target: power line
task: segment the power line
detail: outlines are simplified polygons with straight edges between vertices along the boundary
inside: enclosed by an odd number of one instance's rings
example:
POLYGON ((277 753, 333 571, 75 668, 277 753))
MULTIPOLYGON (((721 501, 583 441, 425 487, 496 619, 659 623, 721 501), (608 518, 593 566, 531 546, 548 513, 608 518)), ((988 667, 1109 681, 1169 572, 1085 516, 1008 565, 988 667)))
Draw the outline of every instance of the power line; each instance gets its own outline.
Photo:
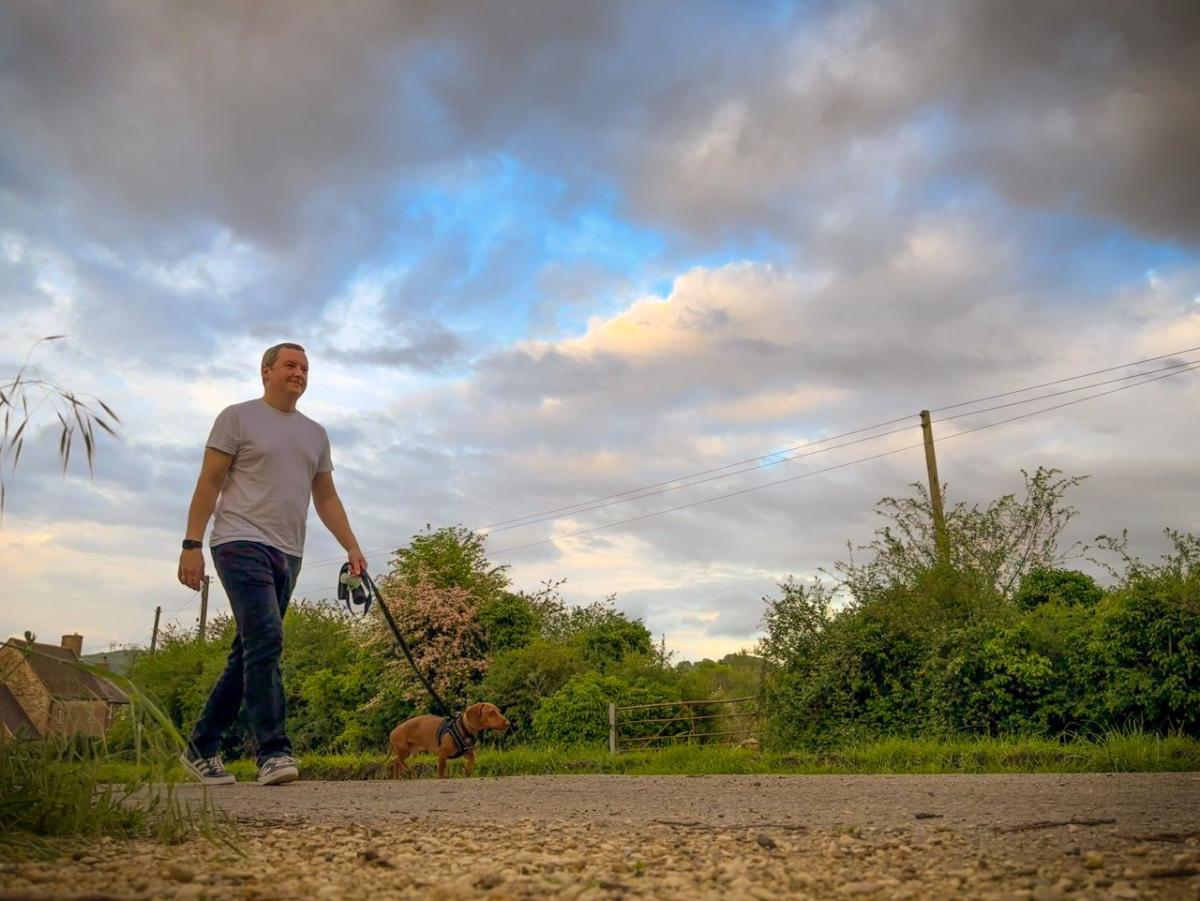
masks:
MULTIPOLYGON (((775 486, 827 473, 923 447, 922 441, 808 472, 644 514, 535 541, 491 551, 492 555, 506 554, 640 521, 775 486)), ((1178 364, 1124 378, 1108 380, 1083 387, 1092 388, 1136 378, 1140 380, 1111 389, 966 429, 937 439, 945 441, 1004 425, 1179 375, 1200 368, 1200 361, 1178 364)), ((985 411, 972 411, 937 420, 943 422, 979 414, 985 411)), ((1043 396, 1033 400, 1065 395, 1081 389, 1072 389, 1043 396)), ((988 412, 1019 404, 1009 403, 987 408, 988 412)))
MULTIPOLYGON (((624 503, 620 498, 626 498, 626 495, 637 495, 627 499, 634 500, 665 492, 654 491, 654 489, 673 485, 674 482, 690 482, 679 487, 688 487, 692 485, 700 485, 709 480, 700 477, 710 475, 761 461, 770 461, 757 467, 739 470, 727 475, 736 475, 740 473, 781 463, 798 457, 785 457, 781 455, 804 449, 869 432, 910 419, 910 414, 863 427, 811 442, 805 442, 780 450, 726 464, 687 475, 683 475, 637 488, 629 488, 623 491, 559 507, 499 521, 474 529, 474 531, 500 531, 515 528, 519 525, 531 525, 537 522, 545 522, 546 517, 552 517, 556 513, 570 512, 575 513, 588 511, 611 505, 603 502, 624 503)), ((1196 346, 1135 360, 1114 366, 1108 366, 1091 371, 1051 380, 1022 388, 999 392, 969 401, 961 401, 932 409, 930 413, 940 413, 1006 397, 1011 397, 1051 386, 1064 384, 1127 368, 1195 352, 1200 349, 1200 344, 1196 346)), ((396 548, 378 548, 364 554, 366 558, 376 557, 380 554, 394 552, 396 548)), ((339 557, 315 561, 309 566, 321 566, 342 562, 344 558, 339 557)), ((1027 398, 1027 400, 1015 402, 1009 406, 1022 403, 1032 403, 1040 398, 1027 398)), ((872 440, 876 437, 881 438, 895 432, 889 432, 870 438, 864 438, 859 440, 872 440)), ((1124 378, 1137 378, 1146 373, 1135 373, 1124 378)), ((987 410, 976 410, 977 415, 987 410)), ((1083 388, 1071 390, 1086 390, 1087 386, 1083 388)), ((856 442, 851 442, 841 446, 847 446, 856 442)), ((988 409, 1001 409, 1003 406, 988 409)), ((1044 395, 1050 397, 1056 395, 1044 395)))
POLYGON ((1135 361, 1095 370, 1077 375, 1058 379, 1025 388, 1007 391, 968 401, 961 402, 933 409, 929 412, 936 413, 973 404, 1015 395, 1029 391, 1103 374, 1117 370, 1173 357, 1177 357, 1200 350, 1200 345, 1145 358, 1135 361))
MULTIPOLYGON (((1200 364, 1200 360, 1174 362, 1158 369, 1148 370, 1036 396, 1028 398, 971 410, 940 418, 936 421, 945 422, 1018 406, 1039 401, 1121 382, 1142 379, 1147 376, 1177 371, 1183 371, 1200 364)), ((962 404, 940 408, 941 410, 954 409, 962 404)), ((1009 396, 1006 394, 992 396, 995 397, 1009 396)))
MULTIPOLYGON (((778 458, 758 465, 662 488, 586 506, 575 505, 570 515, 587 512, 630 501, 654 496, 749 472, 759 471, 768 467, 826 453, 830 451, 908 431, 911 426, 896 429, 803 453, 778 458)), ((1147 372, 1141 372, 1050 393, 944 417, 940 421, 947 421, 1027 404, 1051 398, 1146 376, 1152 374, 1177 369, 1187 364, 1181 362, 1147 372)), ((555 514, 492 529, 492 533, 509 530, 558 518, 555 514)))
MULTIPOLYGON (((493 533, 541 521, 552 514, 571 512, 587 512, 576 508, 586 506, 588 510, 599 508, 590 505, 629 495, 652 496, 641 492, 697 478, 759 461, 770 460, 761 467, 753 467, 742 472, 777 464, 794 458, 772 459, 805 448, 842 439, 905 421, 915 414, 909 414, 818 440, 805 442, 774 452, 745 459, 707 470, 600 497, 482 526, 474 530, 493 533)), ((1067 377, 1057 379, 1019 389, 1015 389, 940 407, 930 411, 936 413, 1023 393, 1118 370, 1200 350, 1200 346, 1190 348, 1067 377)), ((892 434, 899 430, 859 440, 870 440, 892 434)), ((1040 398, 1031 398, 1014 404, 1033 402, 1040 398)), ((1136 373, 1122 379, 1134 378, 1146 373, 1136 373)), ((1002 407, 992 407, 987 410, 998 409, 1002 407)), ((1172 364, 1171 368, 1183 364, 1172 364)), ((691 483, 700 484, 707 480, 691 483)), ((1043 398, 1056 395, 1044 395, 1043 398)), ((983 410, 975 413, 987 412, 983 410)))
MULTIPOLYGON (((475 531, 489 530, 495 533, 559 518, 558 513, 573 515, 675 491, 797 460, 907 431, 907 427, 886 431, 803 453, 784 456, 790 450, 813 447, 853 435, 857 435, 912 418, 915 413, 819 440, 800 444, 791 448, 755 457, 696 473, 601 497, 591 501, 585 501, 481 527, 475 531), (758 464, 736 469, 746 463, 758 464)), ((1142 378, 1147 375, 1174 370, 1189 364, 1181 360, 1159 369, 1139 372, 1102 381, 943 417, 938 421, 947 421, 1022 405, 1119 382, 1142 378)), ((974 400, 939 407, 933 412, 951 410, 993 399, 1002 398, 1072 381, 1190 352, 1198 347, 1059 379, 1020 389, 998 393, 974 400)), ((344 562, 343 557, 311 562, 309 568, 344 562)), ((363 555, 369 557, 393 551, 380 549, 363 555)))
MULTIPOLYGON (((757 461, 768 460, 773 457, 778 457, 791 451, 814 446, 891 425, 911 418, 917 414, 909 414, 904 416, 856 429, 823 439, 803 443, 777 451, 703 471, 604 496, 590 500, 478 527, 472 531, 483 531, 496 532, 544 521, 543 517, 568 511, 575 512, 587 512, 576 509, 596 502, 619 498, 631 500, 659 493, 643 494, 637 493, 679 482, 696 478, 757 461), (626 498, 627 494, 637 496, 626 498)), ((308 567, 315 567, 345 562, 345 556, 314 561, 308 567)), ((908 429, 899 429, 845 443, 840 447, 893 434, 908 429)), ((394 552, 392 548, 381 548, 364 553, 364 557, 368 558, 394 552)), ((795 457, 784 457, 761 466, 766 466, 786 461, 795 457)), ((740 472, 753 470, 761 467, 750 467, 740 472)), ((700 484, 709 480, 705 479, 691 484, 700 484)), ((686 484, 677 487, 690 487, 686 484)))
MULTIPOLYGON (((569 515, 588 512, 631 501, 659 495, 754 471, 760 471, 765 468, 821 454, 851 446, 910 431, 915 426, 910 425, 903 427, 802 453, 780 458, 754 466, 697 479, 683 484, 669 486, 646 492, 573 509, 569 515)), ((547 516, 493 529, 492 533, 505 531, 559 518, 561 514, 547 516)), ((912 414, 905 419, 915 418, 918 414, 912 414)))
MULTIPOLYGON (((159 630, 162 632, 166 625, 171 624, 181 611, 190 604, 196 601, 200 593, 197 589, 193 595, 184 601, 169 615, 165 621, 160 618, 159 623, 159 630)), ((153 635, 146 637, 145 643, 148 644, 152 641, 153 635)))
MULTIPOLYGON (((894 455, 923 446, 922 441, 817 470, 664 509, 610 523, 571 532, 550 538, 490 551, 492 555, 509 553, 636 522, 685 509, 842 469, 854 465, 894 455)), ((1200 363, 1193 363, 1184 367, 1173 367, 1165 374, 1051 406, 982 425, 941 437, 937 441, 946 441, 1074 405, 1184 373, 1200 367, 1200 363)))
POLYGON ((192 596, 188 598, 176 608, 174 612, 169 616, 167 622, 172 621, 184 608, 197 600, 200 593, 197 589, 192 596))
MULTIPOLYGON (((674 478, 576 503, 486 525, 481 526, 475 531, 487 531, 492 533, 528 524, 525 520, 541 521, 541 517, 566 512, 578 512, 574 508, 597 502, 624 497, 664 486, 760 461, 764 461, 797 450, 837 440, 898 423, 911 418, 912 414, 907 415, 818 440, 805 442, 787 448, 691 474, 674 478)), ((872 440, 880 435, 858 440, 872 440)), ((762 465, 773 465, 776 460, 762 465)))

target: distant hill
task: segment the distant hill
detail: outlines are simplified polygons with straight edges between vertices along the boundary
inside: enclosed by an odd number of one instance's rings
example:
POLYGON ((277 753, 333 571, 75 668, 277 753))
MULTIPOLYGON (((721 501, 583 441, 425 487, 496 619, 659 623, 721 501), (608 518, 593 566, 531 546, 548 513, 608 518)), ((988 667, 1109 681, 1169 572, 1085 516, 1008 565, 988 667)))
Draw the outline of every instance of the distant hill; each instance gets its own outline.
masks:
POLYGON ((82 655, 80 660, 85 663, 98 666, 106 665, 114 672, 120 675, 128 675, 134 658, 143 649, 135 648, 123 648, 82 655))

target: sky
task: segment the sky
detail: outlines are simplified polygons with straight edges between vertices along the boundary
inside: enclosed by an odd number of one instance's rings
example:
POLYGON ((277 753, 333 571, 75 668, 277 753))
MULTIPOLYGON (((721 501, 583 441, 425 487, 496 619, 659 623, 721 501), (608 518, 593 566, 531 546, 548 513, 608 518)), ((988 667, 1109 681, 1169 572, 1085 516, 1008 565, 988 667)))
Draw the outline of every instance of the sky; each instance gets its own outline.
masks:
MULTIPOLYGON (((260 395, 258 361, 267 345, 294 340, 309 349, 311 383, 299 407, 329 430, 338 488, 374 572, 425 526, 492 526, 485 548, 522 591, 556 581, 570 604, 613 598, 682 661, 752 648, 776 583, 830 569, 882 525, 875 503, 926 478, 916 412, 1155 357, 1157 361, 1012 398, 1018 400, 1199 358, 1200 291, 1200 6, 1191 2, 669 2, 97 2, 78 4, 10 0, 0 14, 0 383, 28 361, 44 377, 119 414, 118 436, 99 435, 91 474, 78 443, 64 475, 52 406, 35 407, 18 466, 7 455, 0 543, 0 635, 82 633, 86 652, 149 641, 157 605, 165 627, 194 628, 200 600, 175 580, 179 544, 207 433, 222 407, 260 395), (780 451, 900 417, 907 431, 787 461, 780 451), (639 499, 612 496, 650 485, 679 488, 639 499), (661 484, 700 472, 707 482, 661 484)), ((1127 530, 1131 549, 1152 560, 1168 550, 1163 528, 1200 532, 1200 374, 1188 372, 950 439, 947 435, 1132 383, 1128 382, 934 424, 947 503, 981 504, 1022 487, 1021 471, 1046 466, 1088 478, 1067 498, 1078 510, 1063 546, 1127 530)), ((331 597, 341 550, 312 514, 298 595, 331 597)), ((215 578, 209 616, 229 609, 215 578)))

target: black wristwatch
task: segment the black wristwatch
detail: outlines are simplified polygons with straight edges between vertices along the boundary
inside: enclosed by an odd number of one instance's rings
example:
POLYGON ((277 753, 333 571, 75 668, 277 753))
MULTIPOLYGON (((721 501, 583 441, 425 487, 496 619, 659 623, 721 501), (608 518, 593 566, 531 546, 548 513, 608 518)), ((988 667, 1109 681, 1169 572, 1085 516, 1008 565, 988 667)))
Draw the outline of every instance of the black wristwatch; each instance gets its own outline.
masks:
POLYGON ((182 548, 186 550, 189 549, 203 549, 203 541, 188 539, 184 538, 182 542, 182 548))

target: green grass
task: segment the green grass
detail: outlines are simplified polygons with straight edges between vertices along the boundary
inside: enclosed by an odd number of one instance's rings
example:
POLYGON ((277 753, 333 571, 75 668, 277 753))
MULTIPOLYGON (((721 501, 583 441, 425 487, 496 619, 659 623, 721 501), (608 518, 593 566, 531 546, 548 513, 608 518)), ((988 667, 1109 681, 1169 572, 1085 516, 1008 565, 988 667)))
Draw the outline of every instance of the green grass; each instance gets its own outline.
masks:
MULTIPOLYGON (((603 747, 521 747, 502 750, 485 747, 477 753, 476 775, 489 777, 570 774, 670 775, 733 774, 865 774, 1147 772, 1200 771, 1200 741, 1182 736, 1159 737, 1134 731, 1061 741, 1045 738, 887 739, 822 751, 759 752, 735 748, 680 746, 658 751, 635 751, 611 756, 603 747)), ((353 780, 390 778, 390 768, 383 754, 301 755, 302 778, 313 780, 353 780)), ((228 762, 229 769, 242 781, 254 780, 257 769, 249 759, 228 762)), ((409 761, 419 778, 435 774, 435 758, 424 754, 409 761)), ((108 770, 111 778, 129 778, 128 764, 108 770)), ((462 775, 462 762, 451 761, 451 776, 462 775)))
MULTIPOLYGON (((79 668, 110 679, 126 693, 131 703, 123 724, 136 738, 134 749, 124 754, 113 753, 104 740, 52 737, 34 741, 0 741, 0 856, 48 853, 48 838, 116 836, 147 837, 174 844, 199 833, 211 838, 222 838, 229 831, 206 792, 199 800, 179 798, 175 788, 181 774, 176 760, 184 741, 167 717, 127 678, 77 662, 79 668)), ((36 655, 31 643, 26 652, 36 655)))

